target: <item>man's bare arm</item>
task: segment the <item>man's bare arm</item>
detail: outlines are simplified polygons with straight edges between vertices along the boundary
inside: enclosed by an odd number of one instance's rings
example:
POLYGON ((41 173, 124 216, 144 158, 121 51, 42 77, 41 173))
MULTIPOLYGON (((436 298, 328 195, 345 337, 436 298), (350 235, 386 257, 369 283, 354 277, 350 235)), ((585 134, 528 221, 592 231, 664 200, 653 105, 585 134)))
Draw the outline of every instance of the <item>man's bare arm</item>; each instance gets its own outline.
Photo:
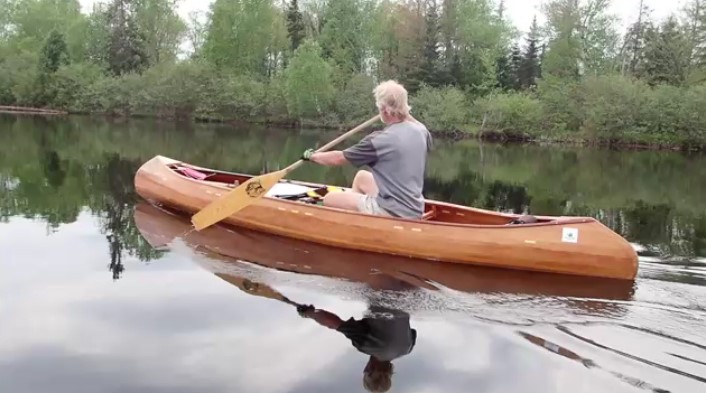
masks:
POLYGON ((348 163, 346 159, 341 151, 331 151, 329 152, 325 152, 315 153, 311 156, 310 160, 321 165, 328 166, 340 166, 348 163))

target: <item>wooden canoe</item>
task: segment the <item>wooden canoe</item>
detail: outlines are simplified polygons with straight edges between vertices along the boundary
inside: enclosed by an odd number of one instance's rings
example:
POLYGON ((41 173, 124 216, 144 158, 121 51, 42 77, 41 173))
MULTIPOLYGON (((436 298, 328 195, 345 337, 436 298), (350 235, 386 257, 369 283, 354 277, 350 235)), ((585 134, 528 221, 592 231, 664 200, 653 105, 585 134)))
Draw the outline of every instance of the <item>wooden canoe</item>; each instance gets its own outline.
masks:
MULTIPOLYGON (((451 263, 443 263, 398 256, 344 249, 246 229, 212 226, 200 232, 192 230, 189 218, 142 201, 135 208, 134 221, 141 235, 152 247, 160 249, 174 247, 177 238, 198 254, 203 254, 207 258, 193 258, 197 264, 224 280, 241 288, 246 280, 257 283, 258 288, 277 285, 276 275, 257 267, 343 280, 349 283, 364 284, 368 289, 400 292, 420 289, 432 291, 447 289, 469 293, 541 297, 551 297, 562 303, 562 309, 599 316, 609 314, 613 317, 625 311, 621 302, 630 301, 634 293, 634 284, 627 280, 621 280, 491 268, 451 263)), ((287 286, 320 288, 321 283, 307 278, 299 280, 287 278, 287 286)), ((325 289, 327 293, 337 293, 335 283, 325 289)), ((259 291, 267 297, 274 291, 259 291)), ((351 290, 343 289, 346 296, 351 296, 351 290)))
MULTIPOLYGON (((326 245, 370 252, 396 255, 429 260, 502 268, 631 280, 636 276, 638 264, 637 252, 627 241, 595 219, 588 217, 537 217, 537 224, 510 225, 518 216, 431 200, 427 200, 424 217, 417 220, 374 216, 286 199, 275 193, 265 196, 255 203, 222 221, 222 225, 242 227, 326 245)), ((226 193, 236 184, 241 184, 253 176, 199 167, 161 156, 157 156, 142 165, 135 175, 135 191, 147 201, 192 215, 226 193)), ((295 181, 282 181, 283 186, 319 189, 327 185, 295 181)))

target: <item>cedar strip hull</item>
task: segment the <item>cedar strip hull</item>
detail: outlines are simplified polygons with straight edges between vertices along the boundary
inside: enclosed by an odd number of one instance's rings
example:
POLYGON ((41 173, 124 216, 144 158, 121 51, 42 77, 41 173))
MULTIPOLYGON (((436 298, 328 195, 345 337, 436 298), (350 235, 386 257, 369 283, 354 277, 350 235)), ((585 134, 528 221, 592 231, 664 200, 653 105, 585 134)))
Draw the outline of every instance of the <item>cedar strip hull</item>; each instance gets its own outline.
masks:
MULTIPOLYGON (((542 222, 528 225, 505 225, 516 216, 440 202, 427 200, 427 211, 435 211, 434 216, 427 220, 412 220, 373 216, 270 197, 263 198, 222 221, 220 225, 242 227, 307 241, 343 248, 443 262, 512 269, 630 280, 635 278, 638 266, 637 253, 627 241, 593 218, 575 217, 539 217, 542 222), (577 242, 567 241, 567 235, 578 234, 577 242)), ((192 215, 231 190, 221 180, 246 180, 250 176, 215 171, 217 181, 200 181, 183 176, 172 169, 173 165, 190 166, 184 163, 161 156, 157 156, 144 164, 136 173, 135 185, 138 195, 152 203, 192 215)), ((322 186, 301 182, 296 182, 303 185, 322 186)), ((204 171, 214 170, 189 166, 204 171)))

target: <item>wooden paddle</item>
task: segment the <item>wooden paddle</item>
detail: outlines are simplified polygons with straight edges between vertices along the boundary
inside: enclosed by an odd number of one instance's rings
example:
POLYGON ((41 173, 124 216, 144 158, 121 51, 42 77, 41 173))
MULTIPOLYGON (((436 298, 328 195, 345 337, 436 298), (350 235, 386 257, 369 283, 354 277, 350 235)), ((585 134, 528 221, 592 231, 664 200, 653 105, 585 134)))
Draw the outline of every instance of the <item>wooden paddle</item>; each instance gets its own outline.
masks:
MULTIPOLYGON (((191 220, 196 230, 200 231, 234 214, 258 200, 263 196, 276 184, 283 178, 303 164, 304 160, 299 160, 285 169, 252 178, 232 190, 227 194, 211 203, 197 213, 193 215, 191 220)), ((379 116, 378 114, 364 123, 349 131, 317 150, 316 152, 323 152, 328 150, 358 132, 364 129, 378 121, 379 116)))
POLYGON ((267 285, 252 281, 246 278, 234 276, 229 274, 215 273, 216 276, 234 285, 243 291, 251 295, 277 300, 296 307, 300 306, 300 304, 293 301, 286 297, 282 294, 267 285))

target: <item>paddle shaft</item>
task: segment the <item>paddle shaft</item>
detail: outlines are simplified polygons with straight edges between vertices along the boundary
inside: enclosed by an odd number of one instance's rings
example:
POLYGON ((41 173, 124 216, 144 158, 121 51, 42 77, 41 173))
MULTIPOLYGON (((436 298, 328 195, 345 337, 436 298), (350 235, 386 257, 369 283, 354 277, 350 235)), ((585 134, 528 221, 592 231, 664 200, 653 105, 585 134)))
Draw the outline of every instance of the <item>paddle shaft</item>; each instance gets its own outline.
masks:
MULTIPOLYGON (((259 176, 254 177, 232 190, 226 195, 212 202, 197 213, 192 216, 192 222, 196 230, 202 230, 220 221, 253 203, 264 195, 277 183, 291 172, 303 164, 305 160, 301 159, 282 170, 259 176)), ((352 135, 362 130, 376 122, 381 116, 377 115, 364 123, 349 131, 317 150, 317 152, 323 152, 331 148, 352 135)))
MULTIPOLYGON (((317 150, 315 151, 318 153, 327 151, 337 145, 351 136, 368 127, 378 121, 381 115, 376 115, 364 123, 358 126, 335 139, 317 150)), ((283 170, 284 173, 286 174, 296 169, 304 163, 304 160, 299 160, 283 170)))

